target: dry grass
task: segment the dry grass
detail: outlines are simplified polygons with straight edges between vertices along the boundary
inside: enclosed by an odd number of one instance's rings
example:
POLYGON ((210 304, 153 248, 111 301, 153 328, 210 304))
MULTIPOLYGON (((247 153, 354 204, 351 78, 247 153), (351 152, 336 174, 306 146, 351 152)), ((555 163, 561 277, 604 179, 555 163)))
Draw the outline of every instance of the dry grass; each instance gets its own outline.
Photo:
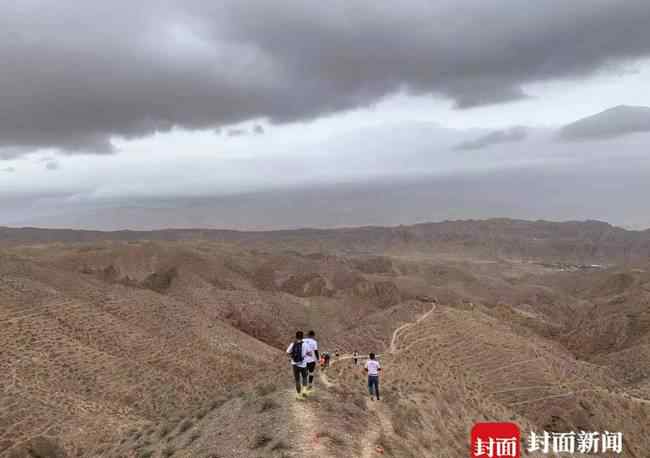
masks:
POLYGON ((254 437, 251 447, 254 450, 266 447, 267 445, 273 441, 273 438, 268 435, 264 433, 261 433, 254 437))
MULTIPOLYGON (((247 427, 263 452, 283 443, 267 441, 263 437, 285 437, 286 431, 267 431, 260 423, 286 428, 278 419, 289 410, 282 395, 292 385, 283 350, 297 328, 316 328, 322 348, 384 352, 395 327, 413 322, 431 307, 427 299, 438 298, 441 304, 435 314, 400 333, 397 355, 381 355, 386 368, 381 387, 390 428, 384 428, 394 456, 407 457, 404 444, 423 454, 439 447, 440 457, 464 455, 468 425, 477 419, 515 421, 535 427, 573 425, 625 430, 639 457, 650 445, 644 426, 650 416, 647 404, 618 395, 631 389, 638 399, 650 398, 647 340, 650 335, 650 321, 644 309, 650 299, 650 276, 642 272, 562 272, 508 258, 477 259, 454 243, 392 248, 389 241, 375 255, 357 254, 365 239, 343 244, 336 237, 326 240, 274 241, 248 245, 217 241, 102 243, 86 246, 60 244, 10 248, 0 253, 0 384, 0 422, 20 426, 0 429, 0 444, 21 444, 57 424, 51 435, 88 453, 101 447, 104 456, 117 456, 137 447, 140 452, 187 454, 214 439, 225 418, 244 423, 249 416, 261 417, 247 427), (246 415, 234 416, 237 406, 246 415), (254 379, 271 382, 254 385, 254 379)), ((320 422, 327 443, 342 453, 363 437, 374 414, 366 410, 365 378, 358 367, 342 362, 329 370, 335 388, 320 391, 306 404, 320 422)), ((468 241, 480 233, 465 233, 468 241)), ((364 237, 375 237, 372 229, 364 237)))
POLYGON ((399 436, 405 438, 409 432, 412 432, 422 428, 423 424, 422 415, 417 407, 409 403, 401 402, 393 409, 392 423, 395 433, 399 436))

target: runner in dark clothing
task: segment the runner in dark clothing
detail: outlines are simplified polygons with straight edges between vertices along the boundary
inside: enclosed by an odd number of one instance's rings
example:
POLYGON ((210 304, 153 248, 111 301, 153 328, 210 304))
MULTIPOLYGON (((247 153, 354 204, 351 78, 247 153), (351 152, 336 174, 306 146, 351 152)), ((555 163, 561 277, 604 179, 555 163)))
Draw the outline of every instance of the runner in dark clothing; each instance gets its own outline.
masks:
POLYGON ((308 353, 304 360, 307 362, 307 369, 309 374, 308 379, 308 383, 307 392, 311 391, 313 388, 314 373, 315 371, 317 362, 319 358, 318 344, 315 338, 315 333, 312 329, 308 334, 307 338, 302 341, 307 348, 308 353))

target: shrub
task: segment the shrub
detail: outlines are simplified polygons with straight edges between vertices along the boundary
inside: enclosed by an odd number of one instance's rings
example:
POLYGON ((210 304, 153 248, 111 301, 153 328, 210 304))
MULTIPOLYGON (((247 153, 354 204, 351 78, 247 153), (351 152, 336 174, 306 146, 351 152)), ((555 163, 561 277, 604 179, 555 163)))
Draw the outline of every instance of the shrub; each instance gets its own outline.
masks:
POLYGON ((170 432, 171 430, 170 426, 168 424, 164 424, 160 429, 159 432, 159 436, 162 438, 166 437, 170 432))
POLYGON ((256 392, 260 397, 269 395, 277 390, 277 386, 271 383, 267 383, 267 384, 258 385, 255 389, 256 392))
POLYGON ((275 409, 279 407, 279 404, 275 401, 271 399, 264 399, 264 400, 261 405, 259 412, 261 413, 266 411, 275 409))
POLYGON ((187 419, 186 419, 182 421, 179 426, 179 432, 182 433, 186 432, 188 430, 193 426, 193 422, 191 420, 187 419))
POLYGON ((257 449, 261 448, 265 446, 270 442, 272 441, 272 438, 267 435, 263 433, 257 435, 254 440, 252 446, 253 449, 257 449))
POLYGON ((188 445, 194 442, 200 437, 201 437, 201 433, 198 431, 194 431, 190 436, 188 441, 188 445))
POLYGON ((66 456, 64 451, 60 445, 54 440, 50 438, 42 436, 34 437, 24 446, 13 449, 9 458, 35 457, 52 458, 63 458, 66 456))
POLYGON ((328 438, 331 443, 336 446, 341 446, 345 444, 344 440, 339 437, 334 433, 330 431, 321 431, 319 434, 320 437, 328 438))
POLYGON ((211 402, 209 406, 210 410, 214 410, 222 406, 226 401, 227 400, 223 399, 219 398, 221 399, 216 399, 211 402))
POLYGON ((281 439, 277 441, 271 446, 271 450, 274 451, 286 450, 290 449, 290 445, 286 442, 281 439))
POLYGON ((167 458, 171 456, 175 453, 175 449, 172 447, 166 447, 166 448, 162 450, 161 455, 163 458, 167 458))

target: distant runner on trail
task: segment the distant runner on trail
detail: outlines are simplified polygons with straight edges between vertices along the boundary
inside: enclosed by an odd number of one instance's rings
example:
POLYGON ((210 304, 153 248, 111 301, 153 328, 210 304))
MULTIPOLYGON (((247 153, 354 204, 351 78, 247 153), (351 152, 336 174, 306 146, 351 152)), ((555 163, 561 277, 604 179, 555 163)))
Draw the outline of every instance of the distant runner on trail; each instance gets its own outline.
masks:
POLYGON ((355 367, 358 363, 358 352, 356 351, 354 351, 352 357, 353 355, 353 360, 355 367))
POLYGON ((328 368, 330 364, 330 356, 329 352, 325 352, 327 353, 324 353, 324 358, 325 368, 328 368))
POLYGON ((308 353, 305 359, 307 365, 307 369, 309 374, 308 381, 307 391, 311 391, 313 387, 314 374, 316 366, 316 362, 319 360, 318 344, 315 338, 315 333, 312 329, 308 333, 308 337, 304 339, 303 343, 307 348, 308 353))
POLYGON ((306 394, 305 391, 308 384, 308 374, 306 358, 309 351, 307 345, 304 344, 302 331, 298 331, 296 334, 295 341, 290 344, 287 351, 291 361, 297 394, 297 399, 303 399, 306 394), (301 387, 301 377, 302 379, 302 387, 306 388, 304 391, 301 387))
POLYGON ((379 374, 382 369, 380 363, 376 359, 375 353, 369 353, 369 360, 365 364, 365 370, 368 374, 368 387, 370 395, 371 400, 374 400, 373 395, 376 396, 376 400, 380 400, 379 391, 379 374))

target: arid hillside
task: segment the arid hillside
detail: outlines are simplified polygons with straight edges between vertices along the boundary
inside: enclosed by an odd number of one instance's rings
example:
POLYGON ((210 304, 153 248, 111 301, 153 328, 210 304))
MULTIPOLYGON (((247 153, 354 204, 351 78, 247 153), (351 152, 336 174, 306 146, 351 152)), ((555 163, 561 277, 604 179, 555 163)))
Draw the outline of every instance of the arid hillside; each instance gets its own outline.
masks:
POLYGON ((401 251, 409 248, 417 251, 444 250, 455 254, 468 252, 490 256, 511 256, 550 259, 573 262, 592 262, 616 259, 620 262, 644 262, 650 255, 650 231, 630 231, 597 221, 567 222, 528 221, 507 219, 451 221, 392 227, 369 227, 334 229, 308 229, 259 232, 246 232, 229 230, 177 229, 150 231, 126 231, 104 232, 60 229, 16 228, 0 227, 0 242, 9 243, 89 242, 112 241, 212 241, 245 244, 248 248, 272 244, 276 249, 282 246, 295 250, 372 252, 401 251))
POLYGON ((625 456, 641 458, 650 446, 650 284, 647 233, 626 231, 599 223, 552 223, 494 220, 432 224, 408 227, 242 233, 221 231, 95 232, 0 229, 0 382, 0 457, 299 457, 380 456, 403 457, 466 456, 469 431, 476 421, 517 421, 524 431, 611 430, 625 433, 625 456), (316 329, 322 350, 377 352, 385 368, 382 403, 368 402, 361 369, 343 358, 317 379, 318 391, 306 401, 295 401, 285 349, 296 329, 316 329))

